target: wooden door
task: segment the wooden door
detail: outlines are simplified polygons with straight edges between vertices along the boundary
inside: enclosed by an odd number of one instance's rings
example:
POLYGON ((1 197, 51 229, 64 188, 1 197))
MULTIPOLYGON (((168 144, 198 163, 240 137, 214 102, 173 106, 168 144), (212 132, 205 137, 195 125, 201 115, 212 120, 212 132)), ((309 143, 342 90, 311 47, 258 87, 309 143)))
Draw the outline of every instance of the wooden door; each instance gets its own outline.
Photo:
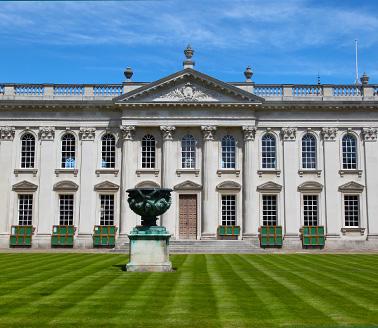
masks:
POLYGON ((179 238, 182 239, 192 239, 192 240, 197 238, 197 194, 183 194, 179 196, 179 238))

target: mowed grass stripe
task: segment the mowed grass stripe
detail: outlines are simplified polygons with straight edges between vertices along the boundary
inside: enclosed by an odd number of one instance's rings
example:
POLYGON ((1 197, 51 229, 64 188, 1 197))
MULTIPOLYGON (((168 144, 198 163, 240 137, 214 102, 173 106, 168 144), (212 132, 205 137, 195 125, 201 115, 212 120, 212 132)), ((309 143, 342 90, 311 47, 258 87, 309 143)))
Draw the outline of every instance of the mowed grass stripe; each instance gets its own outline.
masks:
MULTIPOLYGON (((295 263, 289 263, 287 257, 281 257, 282 261, 288 263, 284 266, 290 268, 293 270, 286 273, 286 279, 290 279, 290 281, 295 281, 292 276, 297 276, 298 286, 303 286, 305 281, 306 281, 317 286, 318 290, 323 290, 323 299, 318 306, 323 306, 326 302, 325 312, 327 309, 330 316, 332 312, 329 309, 333 309, 333 313, 332 318, 344 324, 350 324, 365 318, 369 311, 366 307, 359 303, 353 298, 343 292, 343 286, 339 284, 335 284, 323 275, 322 271, 317 265, 302 265, 299 263, 305 259, 302 258, 296 259, 295 263), (301 273, 301 275, 295 273, 295 271, 301 273), (332 300, 335 302, 327 302, 332 300)), ((312 297, 316 291, 313 292, 309 297, 312 297)), ((265 261, 271 261, 268 259, 264 258, 265 261)), ((271 262, 273 266, 277 264, 271 262)))
POLYGON ((334 318, 330 317, 326 311, 321 311, 319 308, 320 299, 318 302, 309 297, 311 292, 307 289, 313 287, 310 285, 305 285, 304 287, 296 282, 295 279, 289 279, 283 273, 290 273, 283 264, 279 255, 259 255, 255 256, 249 256, 245 259, 258 270, 261 274, 265 276, 268 283, 275 292, 275 298, 271 301, 282 305, 282 307, 277 321, 281 325, 288 323, 292 325, 297 324, 317 324, 324 322, 331 325, 337 322, 334 318))

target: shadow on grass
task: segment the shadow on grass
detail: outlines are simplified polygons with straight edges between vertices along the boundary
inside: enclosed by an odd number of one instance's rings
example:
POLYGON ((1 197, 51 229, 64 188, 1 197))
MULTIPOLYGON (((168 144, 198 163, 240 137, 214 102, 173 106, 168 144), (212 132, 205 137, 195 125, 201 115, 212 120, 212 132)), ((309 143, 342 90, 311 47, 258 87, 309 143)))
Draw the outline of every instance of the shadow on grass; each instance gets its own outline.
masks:
MULTIPOLYGON (((127 271, 126 264, 119 264, 118 265, 114 265, 112 266, 118 268, 122 271, 126 271, 125 272, 127 271)), ((176 272, 178 269, 175 267, 174 266, 170 272, 176 272)))

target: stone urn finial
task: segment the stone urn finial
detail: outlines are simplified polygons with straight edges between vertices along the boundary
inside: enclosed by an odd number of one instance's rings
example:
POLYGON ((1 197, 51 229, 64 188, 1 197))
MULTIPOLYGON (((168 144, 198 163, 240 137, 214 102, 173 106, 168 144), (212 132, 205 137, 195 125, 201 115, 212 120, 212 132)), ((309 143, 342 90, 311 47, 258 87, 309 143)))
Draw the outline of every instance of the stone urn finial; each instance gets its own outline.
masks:
POLYGON ((369 81, 369 77, 366 73, 365 71, 361 77, 360 76, 360 80, 362 84, 363 85, 367 85, 369 81))
POLYGON ((131 67, 127 67, 124 72, 124 76, 126 77, 126 81, 131 81, 131 79, 133 75, 133 71, 131 67))
POLYGON ((253 72, 250 66, 247 66, 246 71, 245 69, 244 74, 246 78, 246 82, 252 82, 251 77, 252 79, 253 73, 253 72))
POLYGON ((189 68, 193 69, 195 62, 190 58, 192 58, 194 54, 194 50, 192 48, 190 44, 189 43, 184 51, 184 52, 186 59, 183 63, 184 69, 189 68))

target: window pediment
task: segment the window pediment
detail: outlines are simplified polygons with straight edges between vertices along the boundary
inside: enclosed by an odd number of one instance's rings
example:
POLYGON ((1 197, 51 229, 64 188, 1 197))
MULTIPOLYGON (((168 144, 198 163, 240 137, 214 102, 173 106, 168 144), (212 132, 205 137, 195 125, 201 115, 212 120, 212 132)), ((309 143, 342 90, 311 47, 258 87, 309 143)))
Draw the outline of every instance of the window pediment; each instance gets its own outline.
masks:
POLYGON ((174 186, 173 190, 201 190, 202 188, 202 186, 198 184, 188 180, 174 186))
POLYGON ((36 191, 38 188, 38 186, 32 183, 25 180, 23 181, 22 181, 13 185, 12 188, 12 190, 17 192, 32 191, 36 191))
POLYGON ((63 181, 61 181, 54 184, 53 189, 55 191, 77 191, 79 187, 77 184, 71 181, 67 180, 63 181))
POLYGON ((298 186, 298 191, 303 192, 312 191, 317 192, 321 192, 323 189, 323 185, 317 182, 313 181, 307 181, 309 182, 305 182, 298 186))
POLYGON ((159 184, 153 181, 143 181, 135 185, 135 188, 159 188, 160 186, 159 184))
POLYGON ((359 193, 363 191, 364 187, 364 186, 355 182, 351 181, 352 182, 349 182, 340 186, 339 186, 338 190, 341 192, 359 192, 359 193))
POLYGON ((232 181, 225 181, 217 185, 216 189, 217 191, 226 190, 235 190, 240 191, 241 189, 241 185, 239 183, 232 181))
POLYGON ((274 182, 270 181, 268 182, 267 182, 258 186, 257 189, 258 192, 279 192, 282 190, 282 186, 274 182))
POLYGON ((100 183, 99 183, 94 186, 94 190, 97 191, 117 191, 119 190, 119 186, 118 185, 113 183, 109 181, 105 181, 100 183))

